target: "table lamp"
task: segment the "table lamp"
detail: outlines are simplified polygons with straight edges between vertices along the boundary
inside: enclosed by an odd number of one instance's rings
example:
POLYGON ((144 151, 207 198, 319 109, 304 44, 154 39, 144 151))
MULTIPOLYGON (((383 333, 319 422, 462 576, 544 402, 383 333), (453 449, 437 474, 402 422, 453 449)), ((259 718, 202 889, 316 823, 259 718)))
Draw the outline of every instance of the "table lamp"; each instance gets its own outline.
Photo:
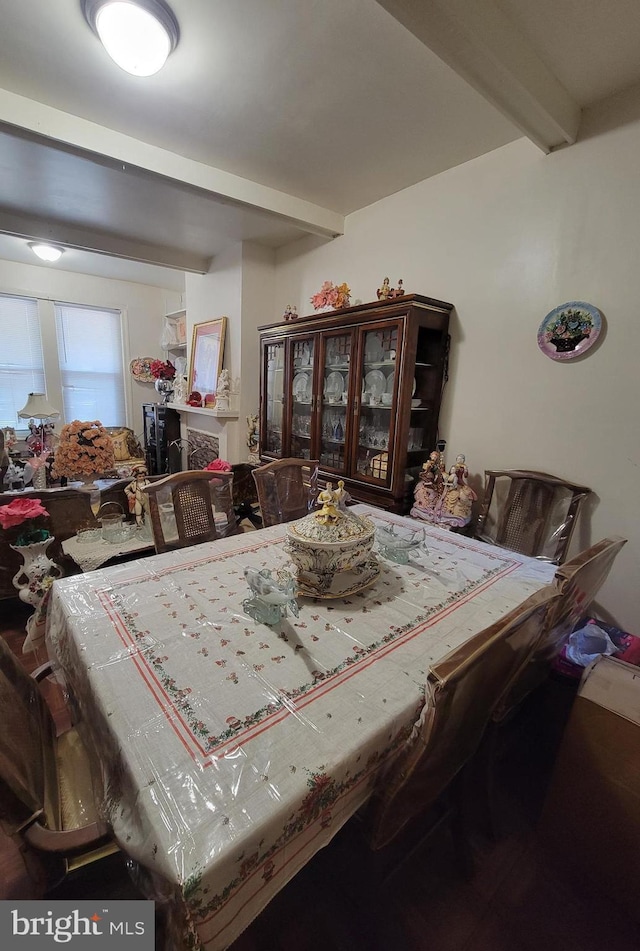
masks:
POLYGON ((45 439, 44 426, 47 419, 59 417, 61 413, 51 405, 44 394, 40 393, 29 393, 27 402, 23 408, 17 412, 18 417, 24 419, 36 419, 40 421, 40 452, 43 452, 45 448, 45 439))

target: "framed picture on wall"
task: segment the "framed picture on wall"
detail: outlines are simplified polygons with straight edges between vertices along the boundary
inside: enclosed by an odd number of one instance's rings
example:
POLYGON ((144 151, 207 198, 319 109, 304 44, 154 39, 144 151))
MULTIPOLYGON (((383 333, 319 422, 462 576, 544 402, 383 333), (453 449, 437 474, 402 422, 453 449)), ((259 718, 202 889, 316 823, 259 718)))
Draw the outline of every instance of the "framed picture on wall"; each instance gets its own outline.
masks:
POLYGON ((189 382, 189 392, 198 391, 203 396, 216 393, 218 378, 222 369, 227 318, 223 316, 215 320, 195 324, 193 328, 189 382))

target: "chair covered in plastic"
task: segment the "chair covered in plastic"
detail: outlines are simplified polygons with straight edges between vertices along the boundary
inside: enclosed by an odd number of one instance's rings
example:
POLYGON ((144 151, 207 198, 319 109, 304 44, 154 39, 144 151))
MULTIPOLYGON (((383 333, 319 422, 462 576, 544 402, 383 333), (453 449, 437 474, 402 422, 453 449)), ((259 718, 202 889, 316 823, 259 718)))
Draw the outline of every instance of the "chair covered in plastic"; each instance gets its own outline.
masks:
POLYGON ((4 641, 0 637, 0 716, 2 723, 0 734, 0 822, 3 834, 19 844, 41 892, 47 891, 59 883, 65 876, 88 863, 118 851, 108 825, 99 816, 97 797, 101 788, 91 769, 88 755, 79 735, 74 727, 57 736, 54 721, 37 682, 52 671, 49 664, 29 676, 4 641))
POLYGON ((521 470, 486 470, 485 475, 485 491, 475 533, 476 539, 560 565, 566 556, 581 505, 591 492, 589 488, 540 472, 521 470))
POLYGON ((382 849, 396 838, 409 823, 434 805, 478 749, 494 709, 510 679, 535 647, 561 596, 551 585, 533 595, 506 616, 481 632, 430 668, 423 711, 409 739, 378 783, 371 801, 367 821, 369 846, 375 850, 382 849))
POLYGON ((170 475, 146 486, 144 490, 147 494, 150 520, 156 552, 160 553, 206 542, 234 534, 238 531, 232 493, 233 473, 207 470, 188 470, 170 475))
POLYGON ((269 463, 254 470, 253 475, 256 485, 263 523, 265 527, 292 521, 303 517, 313 510, 317 494, 317 473, 318 461, 291 458, 287 458, 269 463))

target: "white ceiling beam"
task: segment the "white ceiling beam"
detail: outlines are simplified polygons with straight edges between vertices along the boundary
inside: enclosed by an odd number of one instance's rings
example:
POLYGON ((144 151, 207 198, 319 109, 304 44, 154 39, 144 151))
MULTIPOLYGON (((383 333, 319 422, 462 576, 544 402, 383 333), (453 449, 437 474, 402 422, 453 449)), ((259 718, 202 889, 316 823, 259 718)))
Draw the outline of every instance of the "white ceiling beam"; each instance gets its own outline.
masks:
POLYGON ((549 152, 558 147, 575 142, 580 122, 580 107, 538 56, 529 42, 492 0, 376 0, 379 4, 451 68, 497 108, 543 151, 549 152))
POLYGON ((73 148, 111 158, 128 166, 135 167, 208 192, 213 197, 273 215, 309 233, 332 238, 344 232, 344 216, 301 199, 138 140, 98 124, 13 93, 0 88, 0 121, 65 144, 73 148))
POLYGON ((0 232, 31 241, 51 242, 79 250, 92 252, 195 273, 208 273, 212 258, 174 247, 163 246, 98 230, 37 217, 33 215, 0 209, 0 232))

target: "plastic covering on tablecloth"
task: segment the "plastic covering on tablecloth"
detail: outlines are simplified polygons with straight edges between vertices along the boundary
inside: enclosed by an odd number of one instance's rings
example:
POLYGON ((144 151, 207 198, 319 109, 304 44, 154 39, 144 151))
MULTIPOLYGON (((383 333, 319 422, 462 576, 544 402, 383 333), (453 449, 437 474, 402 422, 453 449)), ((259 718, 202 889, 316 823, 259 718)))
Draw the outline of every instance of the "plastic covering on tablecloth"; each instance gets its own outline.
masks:
MULTIPOLYGON (((53 585, 47 639, 66 679, 93 754, 101 763, 105 782, 104 811, 122 848, 173 896, 186 921, 209 951, 228 946, 279 890, 369 797, 372 787, 412 729, 422 707, 428 667, 552 580, 554 567, 427 526, 426 547, 405 566, 380 558, 381 574, 372 586, 349 597, 330 600, 299 598, 299 614, 268 628, 244 614, 245 568, 293 571, 285 545, 285 526, 276 526, 66 579, 53 585)), ((385 524, 404 520, 366 507, 357 507, 385 524)))

